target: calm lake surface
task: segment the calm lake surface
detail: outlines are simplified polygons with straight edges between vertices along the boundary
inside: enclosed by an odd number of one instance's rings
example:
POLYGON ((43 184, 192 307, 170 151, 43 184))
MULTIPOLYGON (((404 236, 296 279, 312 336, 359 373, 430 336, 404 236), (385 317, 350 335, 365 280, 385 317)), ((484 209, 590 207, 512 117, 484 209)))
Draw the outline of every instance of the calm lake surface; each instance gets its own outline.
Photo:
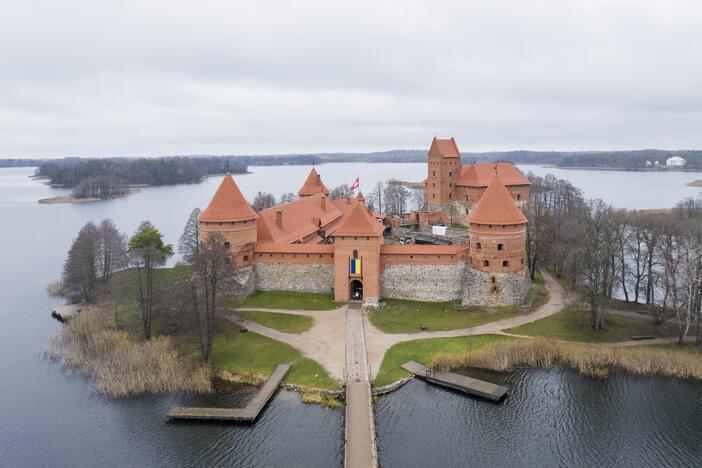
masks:
MULTIPOLYGON (((94 392, 84 378, 66 374, 39 354, 60 325, 48 316, 54 303, 44 292, 45 285, 59 277, 67 249, 83 223, 111 217, 122 231, 132 233, 142 220, 151 220, 165 235, 167 242, 176 243, 191 208, 206 206, 221 178, 213 177, 200 184, 150 188, 130 197, 97 203, 52 205, 37 204, 38 199, 67 194, 66 189, 53 189, 29 178, 32 168, 0 169, 0 389, 0 466, 294 466, 317 467, 340 466, 343 461, 343 412, 301 403, 296 393, 280 391, 254 426, 185 424, 166 424, 165 415, 170 405, 199 400, 184 395, 154 396, 113 401, 94 392)), ((376 414, 380 462, 386 467, 404 466, 629 465, 699 466, 702 459, 702 387, 699 383, 618 375, 604 381, 584 378, 570 371, 552 370, 490 376, 513 387, 513 395, 501 405, 490 404, 416 382, 378 400, 376 414)), ((590 171, 563 171, 563 176, 584 189, 587 196, 599 196, 616 204, 616 200, 638 200, 641 204, 619 206, 663 208, 701 190, 685 186, 686 181, 702 178, 702 173, 665 173, 666 194, 651 193, 647 173, 594 172, 603 178, 586 186, 571 178, 590 171), (610 190, 609 199, 596 191, 602 183, 610 190), (639 192, 641 199, 628 197, 627 192, 639 192)), ((370 191, 375 182, 392 177, 405 180, 421 180, 426 169, 424 164, 327 164, 317 167, 328 187, 350 182, 359 174, 363 191, 370 191)), ((310 170, 307 166, 251 167, 253 173, 234 177, 248 199, 261 189, 278 195, 297 190, 310 170)), ((238 407, 255 391, 243 385, 235 394, 210 397, 238 407)))

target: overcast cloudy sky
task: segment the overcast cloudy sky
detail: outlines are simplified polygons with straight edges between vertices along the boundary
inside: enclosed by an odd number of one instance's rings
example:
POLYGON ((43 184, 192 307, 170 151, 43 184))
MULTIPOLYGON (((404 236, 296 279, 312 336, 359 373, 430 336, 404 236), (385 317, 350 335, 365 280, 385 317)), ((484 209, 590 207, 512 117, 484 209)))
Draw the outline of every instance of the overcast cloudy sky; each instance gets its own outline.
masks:
POLYGON ((434 135, 456 137, 462 151, 521 149, 563 150, 657 148, 702 149, 702 1, 467 1, 279 1, 69 1, 0 0, 0 157, 31 157, 195 154, 257 154, 426 148, 434 135))

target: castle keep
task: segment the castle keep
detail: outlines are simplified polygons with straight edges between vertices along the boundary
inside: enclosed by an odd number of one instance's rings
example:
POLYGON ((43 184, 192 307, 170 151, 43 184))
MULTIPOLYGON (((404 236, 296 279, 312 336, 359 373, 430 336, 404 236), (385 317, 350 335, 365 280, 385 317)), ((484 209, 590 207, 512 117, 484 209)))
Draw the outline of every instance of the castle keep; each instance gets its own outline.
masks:
POLYGON ((231 261, 245 273, 246 290, 281 290, 332 293, 336 301, 361 300, 374 304, 380 297, 425 301, 460 300, 463 305, 508 305, 522 303, 530 285, 525 259, 526 219, 517 204, 528 200, 529 181, 510 163, 461 165, 460 154, 454 139, 442 140, 434 138, 428 153, 428 178, 424 181, 427 211, 441 211, 458 204, 464 211, 462 223, 468 225, 468 242, 449 245, 392 244, 385 234, 391 228, 381 223, 384 217, 373 212, 360 192, 356 198, 331 200, 326 186, 314 167, 299 191, 297 200, 257 212, 252 211, 230 174, 226 175, 210 203, 199 218, 201 236, 220 233, 231 253, 231 261))

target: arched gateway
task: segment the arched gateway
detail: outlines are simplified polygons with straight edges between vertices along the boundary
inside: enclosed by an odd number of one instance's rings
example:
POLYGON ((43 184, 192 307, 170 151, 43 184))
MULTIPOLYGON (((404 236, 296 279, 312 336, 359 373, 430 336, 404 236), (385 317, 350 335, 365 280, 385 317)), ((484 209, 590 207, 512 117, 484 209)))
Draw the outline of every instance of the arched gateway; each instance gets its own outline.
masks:
POLYGON ((349 295, 351 300, 363 300, 363 283, 359 280, 355 279, 350 282, 350 288, 349 295))

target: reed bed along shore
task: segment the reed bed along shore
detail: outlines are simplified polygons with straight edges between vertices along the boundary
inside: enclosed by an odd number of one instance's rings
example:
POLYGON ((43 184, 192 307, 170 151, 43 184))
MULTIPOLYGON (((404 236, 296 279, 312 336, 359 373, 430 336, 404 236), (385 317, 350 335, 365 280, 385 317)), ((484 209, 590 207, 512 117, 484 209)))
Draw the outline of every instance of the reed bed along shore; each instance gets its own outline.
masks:
POLYGON ((702 380, 702 357, 698 354, 688 353, 667 349, 639 347, 629 348, 582 344, 573 344, 544 339, 499 341, 471 354, 438 356, 432 363, 440 368, 453 370, 475 368, 497 371, 507 371, 523 367, 536 368, 570 367, 586 375, 596 377, 606 377, 614 368, 640 375, 655 375, 702 380))
POLYGON ((127 333, 114 329, 99 310, 93 308, 85 311, 64 325, 55 336, 44 353, 45 357, 56 361, 69 370, 79 372, 92 378, 96 389, 100 392, 113 397, 124 397, 146 393, 158 393, 182 391, 198 393, 212 392, 210 369, 202 365, 195 364, 179 355, 172 346, 169 337, 155 337, 147 341, 138 341, 130 338, 127 333))

